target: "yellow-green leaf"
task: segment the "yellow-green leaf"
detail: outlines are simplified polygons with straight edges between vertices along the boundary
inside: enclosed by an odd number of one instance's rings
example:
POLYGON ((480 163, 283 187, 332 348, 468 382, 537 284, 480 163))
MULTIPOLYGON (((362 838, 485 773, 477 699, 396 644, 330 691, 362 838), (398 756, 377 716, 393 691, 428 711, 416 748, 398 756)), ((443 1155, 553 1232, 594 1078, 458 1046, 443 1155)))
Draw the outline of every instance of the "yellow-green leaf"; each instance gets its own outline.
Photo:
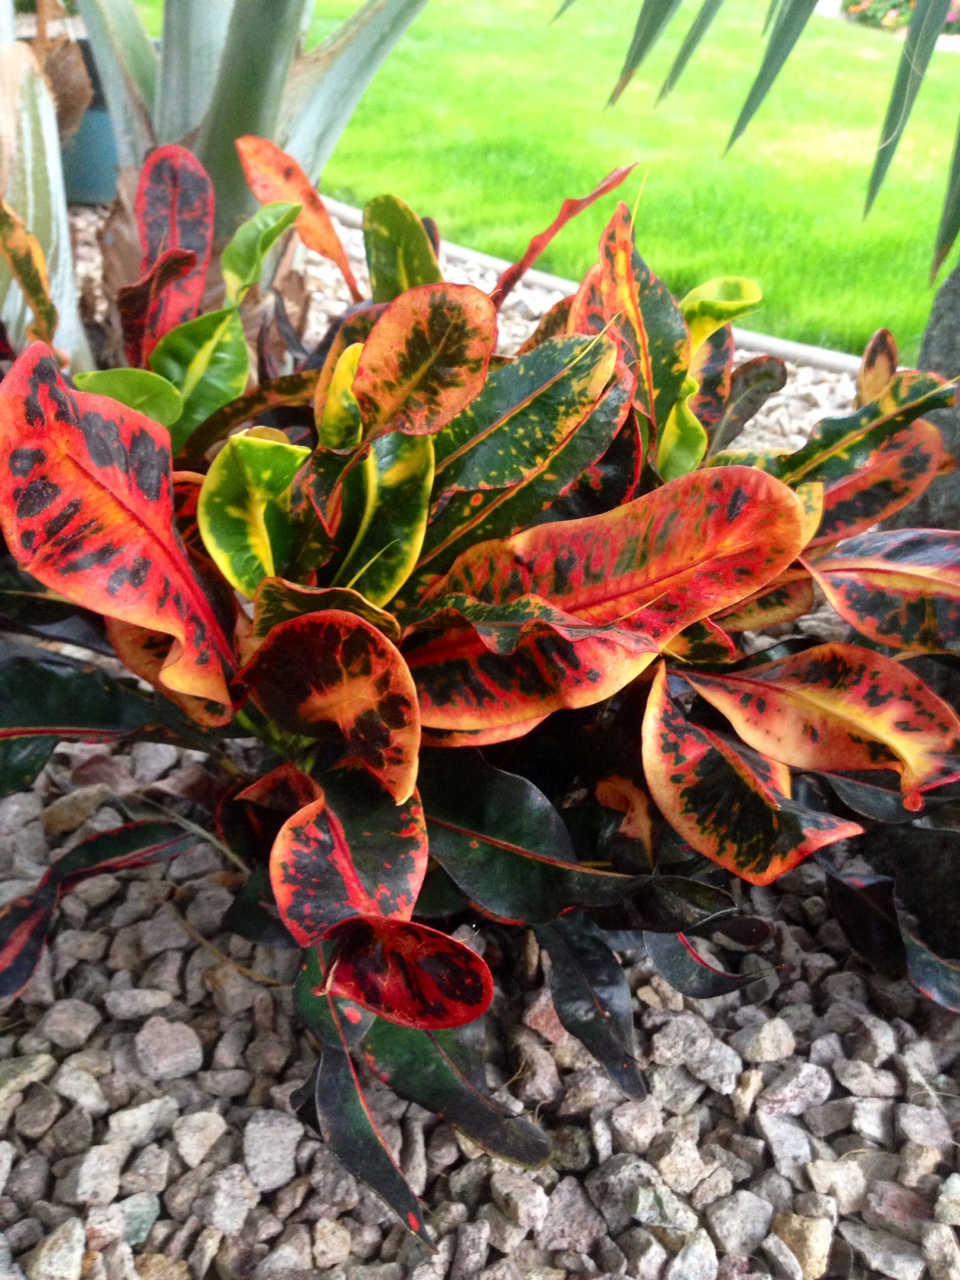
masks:
POLYGON ((353 587, 374 604, 383 605, 393 597, 412 572, 423 544, 434 474, 434 445, 430 436, 406 436, 396 432, 373 440, 365 467, 354 469, 347 478, 348 483, 353 475, 362 476, 366 487, 364 509, 359 528, 347 557, 338 571, 333 584, 353 587))
POLYGON ((695 378, 688 375, 684 380, 680 395, 660 433, 657 445, 657 469, 665 480, 675 479, 696 469, 705 456, 709 441, 707 433, 690 407, 690 400, 699 392, 699 385, 695 378))
POLYGON ((46 260, 39 242, 27 229, 22 219, 10 205, 0 197, 0 255, 20 287, 34 314, 34 321, 27 327, 26 336, 52 345, 58 321, 57 310, 51 298, 46 260))
POLYGON ((730 276, 714 278, 688 292, 679 304, 690 330, 692 346, 694 352, 719 328, 753 311, 762 301, 762 291, 756 282, 747 278, 730 276))
POLYGON ((150 355, 150 365, 154 372, 164 377, 180 390, 184 403, 182 415, 170 428, 174 455, 180 451, 194 429, 219 409, 241 395, 245 389, 249 374, 249 355, 241 319, 236 308, 229 307, 202 316, 178 326, 165 335, 150 355))
POLYGON ((180 418, 183 408, 183 399, 178 389, 165 378, 148 370, 129 368, 117 368, 107 370, 74 374, 74 382, 79 390, 109 397, 144 414, 164 426, 169 427, 180 418))
POLYGON ((268 253, 280 237, 293 225, 302 209, 302 204, 275 202, 263 206, 240 226, 224 250, 221 259, 221 268, 226 288, 227 301, 239 306, 247 292, 260 279, 268 253))
POLYGON ((325 392, 318 426, 319 442, 324 449, 339 450, 354 448, 360 443, 362 428, 359 406, 352 390, 353 382, 363 348, 363 343, 355 343, 345 349, 337 362, 329 385, 325 392))
POLYGON ((280 433, 262 427, 231 437, 214 460, 201 488, 198 504, 198 523, 207 551, 227 580, 244 595, 252 598, 260 581, 281 572, 292 549, 292 532, 288 508, 289 489, 294 476, 310 453, 308 448, 289 444, 280 433))

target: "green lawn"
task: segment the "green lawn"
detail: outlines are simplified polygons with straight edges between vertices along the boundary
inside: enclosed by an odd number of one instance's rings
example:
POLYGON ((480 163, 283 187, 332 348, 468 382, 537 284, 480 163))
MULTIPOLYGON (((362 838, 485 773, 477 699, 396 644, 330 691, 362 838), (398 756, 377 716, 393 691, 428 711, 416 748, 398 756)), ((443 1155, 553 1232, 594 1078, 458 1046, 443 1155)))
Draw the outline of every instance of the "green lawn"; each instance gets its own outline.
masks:
MULTIPOLYGON (((926 279, 956 120, 957 53, 937 54, 884 189, 868 221, 861 220, 865 186, 900 45, 888 34, 816 17, 753 125, 725 160, 720 155, 759 60, 759 18, 767 7, 756 0, 729 0, 674 94, 655 111, 655 95, 695 6, 686 2, 669 40, 643 68, 616 108, 603 106, 619 70, 640 1, 583 0, 551 25, 558 0, 432 0, 367 92, 322 179, 322 191, 358 203, 387 190, 436 218, 446 238, 512 258, 554 216, 563 197, 584 195, 609 169, 637 159, 638 168, 623 190, 631 203, 644 183, 638 221, 641 252, 677 293, 717 273, 750 275, 761 283, 767 302, 749 323, 766 332, 856 352, 881 324, 894 329, 906 359, 914 356, 933 296, 926 279)), ((564 231, 540 264, 564 276, 579 277, 594 259, 597 237, 613 203, 611 196, 564 231)), ((312 33, 317 39, 355 8, 353 0, 319 0, 312 33)))

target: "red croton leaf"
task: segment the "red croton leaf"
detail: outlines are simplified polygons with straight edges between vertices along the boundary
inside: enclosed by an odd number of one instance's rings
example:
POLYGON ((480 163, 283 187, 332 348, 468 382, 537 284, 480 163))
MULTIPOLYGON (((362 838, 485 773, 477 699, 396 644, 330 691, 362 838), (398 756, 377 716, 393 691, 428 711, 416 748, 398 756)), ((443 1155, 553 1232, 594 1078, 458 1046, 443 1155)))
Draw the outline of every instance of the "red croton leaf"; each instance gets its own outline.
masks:
POLYGON ((464 1025, 478 1019, 491 1004, 494 989, 492 976, 484 960, 463 943, 442 932, 417 923, 368 919, 345 921, 327 935, 337 946, 329 980, 332 993, 349 999, 388 1020, 408 1027, 436 1030, 464 1025))
POLYGON ((213 245, 215 199, 212 181, 201 163, 185 148, 177 144, 169 144, 155 149, 147 159, 140 175, 135 207, 143 253, 141 275, 145 277, 168 250, 188 250, 196 254, 193 268, 168 286, 159 304, 150 334, 153 345, 167 331, 197 315, 201 306, 213 245))
POLYGON ((427 869, 427 834, 423 811, 417 796, 397 807, 371 781, 366 792, 357 789, 338 795, 343 779, 333 777, 326 791, 282 824, 269 860, 271 881, 278 908, 289 931, 303 947, 323 939, 335 925, 355 917, 409 921, 427 869))
POLYGON ((496 311, 488 296, 474 286, 439 283, 410 288, 388 305, 371 330, 363 348, 352 389, 359 406, 366 441, 393 430, 413 435, 434 434, 449 422, 481 391, 497 338, 496 311))
POLYGON ((802 569, 792 568, 787 570, 767 586, 731 608, 718 613, 715 620, 720 623, 725 631, 735 633, 747 630, 760 630, 767 626, 791 621, 806 614, 814 608, 815 600, 812 578, 802 569))
POLYGON ((655 430, 664 426, 681 390, 691 359, 691 337, 682 313, 663 282, 652 273, 635 247, 633 220, 629 207, 621 201, 602 238, 600 245, 600 282, 604 319, 622 339, 630 355, 628 363, 635 368, 637 377, 636 404, 655 430))
POLYGON ((415 783, 421 723, 413 679, 399 650, 375 627, 353 613, 332 609, 291 619, 274 627, 241 674, 259 708, 284 731, 311 737, 322 737, 327 727, 336 727, 350 759, 364 766, 401 804, 412 794, 415 783))
POLYGON ((262 204, 280 201, 298 203, 303 207, 294 225, 304 245, 338 265, 355 303, 362 298, 345 250, 318 192, 298 162, 268 139, 247 134, 236 139, 236 146, 246 179, 253 193, 262 204))
POLYGON ((851 475, 824 485, 823 514, 815 536, 809 545, 818 546, 860 533, 885 520, 908 505, 926 489, 938 472, 943 454, 941 432, 930 422, 920 419, 906 425, 879 444, 851 475))
POLYGON ((177 692, 165 686, 162 675, 175 641, 171 635, 112 618, 105 618, 107 636, 117 655, 127 669, 160 691, 179 707, 196 723, 206 727, 221 727, 231 722, 233 712, 230 705, 177 692))
POLYGON ((0 527, 13 556, 35 578, 73 602, 113 618, 174 637, 159 677, 165 690, 230 706, 225 672, 232 666, 229 645, 208 601, 192 573, 182 544, 174 527, 168 433, 152 420, 106 397, 71 391, 62 378, 51 349, 37 342, 26 349, 0 385, 0 527))
POLYGON ((931 529, 909 529, 862 534, 811 553, 804 561, 834 609, 860 633, 889 648, 931 652, 960 652, 960 533, 931 529))
POLYGON ((660 666, 651 688, 643 723, 642 754, 645 777, 654 801, 671 826, 696 850, 750 883, 769 884, 822 846, 862 833, 860 825, 804 808, 790 798, 790 776, 787 767, 689 721, 670 693, 666 666, 660 666))
POLYGON ((323 797, 324 791, 313 778, 288 761, 249 785, 239 784, 222 797, 217 809, 216 826, 219 838, 237 853, 254 861, 267 861, 276 838, 285 821, 309 804, 323 797))
POLYGON ((724 676, 687 672, 684 677, 699 694, 725 715, 739 735, 756 750, 797 769, 837 771, 896 770, 902 774, 902 788, 906 796, 935 787, 960 774, 960 717, 915 674, 898 662, 857 646, 832 642, 741 672, 724 676))
POLYGON ((417 683, 423 725, 452 732, 498 730, 561 708, 592 705, 619 690, 649 665, 653 655, 684 629, 776 577, 793 561, 803 543, 803 512, 797 497, 783 485, 753 468, 731 467, 689 474, 612 511, 580 520, 540 525, 509 538, 481 543, 462 554, 445 577, 430 587, 423 600, 442 607, 444 596, 463 595, 489 605, 511 605, 524 596, 539 597, 583 622, 609 630, 575 639, 550 629, 518 644, 513 654, 491 653, 472 627, 449 628, 441 635, 415 635, 404 641, 403 650, 417 683))
POLYGON ((167 249, 157 258, 145 275, 133 285, 122 287, 117 291, 116 300, 127 361, 133 368, 146 367, 150 354, 161 338, 184 319, 190 319, 196 310, 190 278, 196 267, 197 255, 190 249, 167 249), (186 289, 186 297, 177 289, 176 284, 186 289))
POLYGON ((603 297, 601 283, 601 266, 598 262, 589 268, 571 302, 568 323, 569 332, 590 335, 605 331, 606 323, 603 307, 603 297))
POLYGON ((558 233, 571 220, 602 197, 618 187, 635 168, 636 163, 614 170, 592 191, 585 198, 570 198, 564 201, 556 218, 545 230, 532 238, 522 258, 504 271, 499 278, 490 296, 496 308, 500 308, 506 298, 526 272, 540 256, 558 233))

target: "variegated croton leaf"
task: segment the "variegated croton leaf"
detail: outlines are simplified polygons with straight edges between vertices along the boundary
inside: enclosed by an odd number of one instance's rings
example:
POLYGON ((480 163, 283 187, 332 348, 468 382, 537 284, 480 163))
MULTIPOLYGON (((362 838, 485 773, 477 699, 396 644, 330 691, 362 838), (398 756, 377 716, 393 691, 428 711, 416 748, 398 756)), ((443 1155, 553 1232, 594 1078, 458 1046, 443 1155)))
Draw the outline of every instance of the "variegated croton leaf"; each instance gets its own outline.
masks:
POLYGON ((229 718, 230 698, 226 682, 232 666, 230 647, 210 604, 192 572, 173 520, 169 436, 156 422, 107 398, 69 390, 48 347, 38 343, 29 346, 7 375, 0 391, 0 526, 13 555, 28 573, 70 600, 110 617, 173 637, 158 678, 170 691, 222 705, 223 722, 229 718))

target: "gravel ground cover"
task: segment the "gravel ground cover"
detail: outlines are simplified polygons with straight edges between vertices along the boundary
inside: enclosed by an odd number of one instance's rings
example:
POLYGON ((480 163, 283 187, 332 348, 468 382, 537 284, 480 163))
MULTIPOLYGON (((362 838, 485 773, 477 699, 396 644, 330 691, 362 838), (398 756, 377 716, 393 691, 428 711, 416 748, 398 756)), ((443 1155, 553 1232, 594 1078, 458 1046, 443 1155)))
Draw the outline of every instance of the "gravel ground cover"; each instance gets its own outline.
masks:
MULTIPOLYGON (((625 954, 650 1097, 628 1101, 558 1021, 546 987, 546 962, 531 935, 516 964, 492 961, 500 988, 491 1019, 489 1084, 510 1107, 534 1111, 552 1137, 553 1158, 533 1173, 490 1157, 449 1125, 368 1080, 375 1116, 409 1179, 428 1205, 438 1247, 431 1256, 289 1111, 289 1095, 309 1074, 316 1050, 291 1017, 294 954, 255 947, 220 928, 239 877, 214 846, 202 843, 172 865, 92 878, 64 900, 50 948, 27 991, 0 1016, 0 1280, 407 1280, 560 1280, 569 1275, 617 1280, 817 1280, 821 1277, 960 1280, 960 1187, 955 1136, 960 1126, 960 1020, 922 998, 908 985, 868 972, 850 950, 825 900, 823 872, 808 861, 769 889, 743 887, 744 904, 772 924, 765 951, 741 963, 777 972, 739 993, 701 1002, 680 996, 660 979, 642 954, 625 954)), ((110 828, 147 800, 200 820, 209 814, 210 776, 202 754, 150 743, 117 753, 101 746, 62 744, 30 791, 0 800, 0 904, 25 891, 50 863, 85 836, 110 828)), ((751 429, 750 441, 794 449, 822 414, 849 405, 853 380, 800 367, 751 429)), ((524 285, 504 318, 506 341, 516 346, 555 297, 524 285)), ((476 264, 451 256, 450 275, 488 285, 476 264)), ((310 320, 315 332, 338 303, 313 298, 310 320)), ((336 288, 324 263, 307 261, 310 280, 336 288)))

